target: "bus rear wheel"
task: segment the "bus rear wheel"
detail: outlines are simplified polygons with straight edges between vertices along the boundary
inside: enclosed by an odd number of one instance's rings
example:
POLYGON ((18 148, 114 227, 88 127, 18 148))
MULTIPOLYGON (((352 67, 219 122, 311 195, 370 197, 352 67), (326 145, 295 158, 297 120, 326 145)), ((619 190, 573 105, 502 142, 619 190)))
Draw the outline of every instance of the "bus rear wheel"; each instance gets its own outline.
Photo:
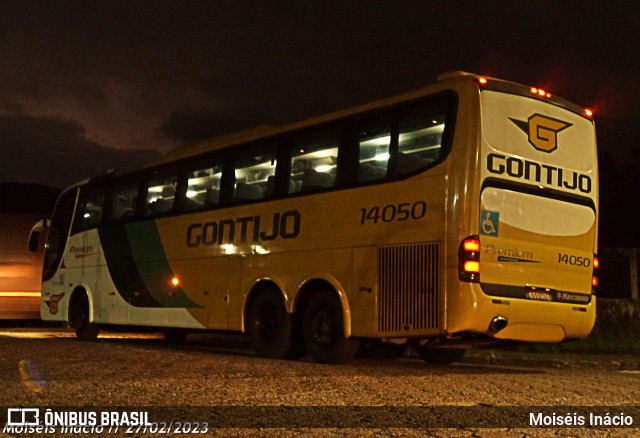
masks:
POLYGON ((293 347, 293 324, 292 315, 286 311, 283 298, 277 289, 269 288, 260 292, 251 303, 248 315, 248 329, 253 347, 259 356, 277 359, 289 358, 293 347))
POLYGON ((94 324, 90 322, 90 312, 88 298, 83 292, 81 295, 75 296, 72 302, 70 312, 70 321, 71 325, 75 330, 76 337, 81 340, 86 341, 91 341, 96 339, 100 329, 94 324))
POLYGON ((311 297, 304 313, 303 322, 303 339, 307 351, 315 361, 328 364, 343 363, 349 361, 356 355, 359 345, 357 341, 345 337, 343 333, 344 324, 341 304, 336 294, 324 289, 311 297))
POLYGON ((466 350, 457 348, 435 348, 430 346, 415 344, 414 348, 421 359, 428 363, 439 364, 450 364, 462 360, 466 350))

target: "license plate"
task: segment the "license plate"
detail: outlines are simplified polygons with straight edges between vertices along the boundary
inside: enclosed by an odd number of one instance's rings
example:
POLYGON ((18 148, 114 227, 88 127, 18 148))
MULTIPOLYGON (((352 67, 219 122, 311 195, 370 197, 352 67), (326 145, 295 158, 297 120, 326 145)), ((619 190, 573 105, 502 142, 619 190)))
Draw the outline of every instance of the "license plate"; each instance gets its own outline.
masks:
POLYGON ((525 293, 527 298, 532 300, 547 301, 552 301, 553 299, 551 292, 545 291, 526 291, 525 293))

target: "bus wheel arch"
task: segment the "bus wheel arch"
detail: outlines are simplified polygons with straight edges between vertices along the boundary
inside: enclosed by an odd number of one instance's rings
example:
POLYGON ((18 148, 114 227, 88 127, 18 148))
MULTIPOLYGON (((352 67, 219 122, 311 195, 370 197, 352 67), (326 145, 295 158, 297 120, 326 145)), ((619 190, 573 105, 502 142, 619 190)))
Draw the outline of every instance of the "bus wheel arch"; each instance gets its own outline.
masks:
POLYGON ((90 303, 89 296, 85 288, 79 286, 75 288, 70 297, 68 312, 68 320, 72 328, 74 328, 76 336, 79 340, 88 341, 94 340, 98 337, 99 330, 98 326, 91 322, 91 317, 92 307, 90 303))
POLYGON ((309 283, 300 291, 296 301, 296 314, 301 315, 302 332, 305 349, 316 362, 332 364, 346 362, 355 357, 360 343, 344 335, 346 331, 345 316, 346 312, 341 295, 337 290, 326 281, 318 280, 309 283))
POLYGON ((266 280, 255 284, 246 299, 244 332, 249 334, 253 347, 259 356, 276 359, 293 358, 300 358, 303 352, 298 351, 300 343, 296 343, 296 333, 293 314, 287 311, 285 296, 280 289, 274 282, 266 280))

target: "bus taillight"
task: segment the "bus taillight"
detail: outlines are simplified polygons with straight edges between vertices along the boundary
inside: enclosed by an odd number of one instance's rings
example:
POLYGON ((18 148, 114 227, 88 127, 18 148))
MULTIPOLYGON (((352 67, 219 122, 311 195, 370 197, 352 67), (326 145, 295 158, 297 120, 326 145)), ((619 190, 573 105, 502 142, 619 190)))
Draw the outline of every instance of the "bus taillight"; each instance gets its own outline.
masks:
POLYGON ((592 288, 592 292, 596 293, 595 292, 595 287, 596 289, 599 283, 598 275, 599 269, 599 258, 596 253, 595 255, 594 253, 593 263, 592 282, 591 280, 592 288))
POLYGON ((551 93, 548 92, 543 89, 532 87, 530 88, 531 93, 540 97, 544 97, 549 98, 551 97, 551 93))
POLYGON ((480 278, 480 242, 478 236, 469 236, 462 241, 459 247, 459 276, 460 280, 468 282, 479 282, 480 278))

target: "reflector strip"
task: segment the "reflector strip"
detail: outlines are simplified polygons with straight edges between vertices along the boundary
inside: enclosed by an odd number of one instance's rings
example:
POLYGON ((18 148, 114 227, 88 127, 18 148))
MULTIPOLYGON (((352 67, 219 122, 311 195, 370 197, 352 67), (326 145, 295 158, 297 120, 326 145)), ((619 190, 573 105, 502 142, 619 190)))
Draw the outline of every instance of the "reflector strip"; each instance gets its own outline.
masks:
POLYGON ((38 298, 42 295, 41 294, 40 292, 0 292, 0 297, 31 297, 38 298))

